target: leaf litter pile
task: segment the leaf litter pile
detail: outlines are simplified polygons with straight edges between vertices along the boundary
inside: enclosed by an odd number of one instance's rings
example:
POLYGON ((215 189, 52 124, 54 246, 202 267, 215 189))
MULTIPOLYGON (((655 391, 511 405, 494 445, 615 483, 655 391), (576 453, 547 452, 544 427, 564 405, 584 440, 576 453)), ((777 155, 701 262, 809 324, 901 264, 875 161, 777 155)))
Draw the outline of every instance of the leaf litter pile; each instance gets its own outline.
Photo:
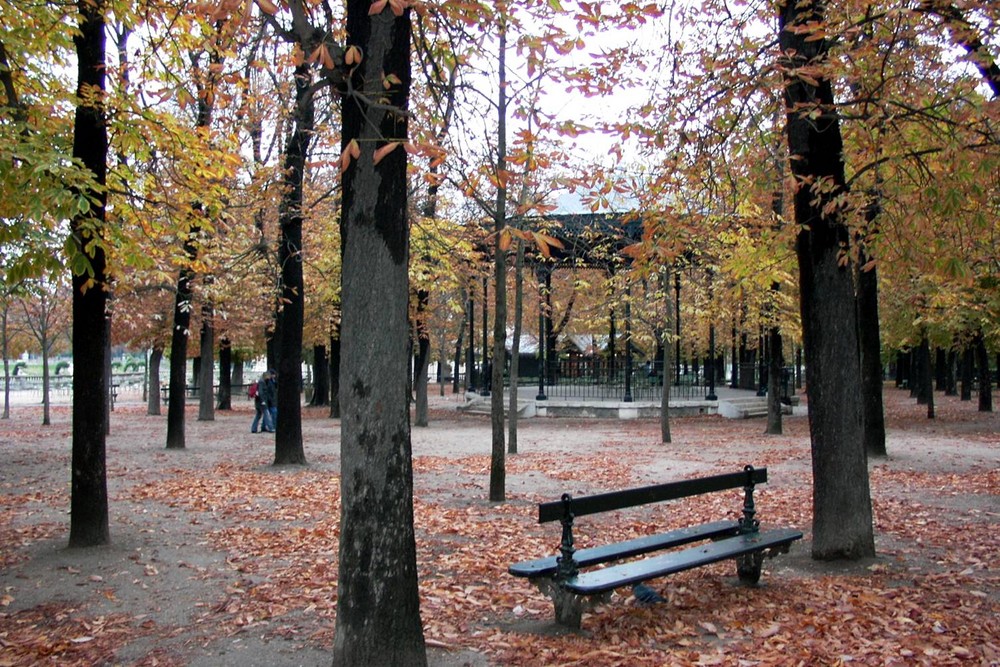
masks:
MULTIPOLYGON (((889 459, 870 461, 878 558, 860 563, 822 563, 810 560, 811 476, 806 418, 785 417, 785 436, 762 436, 763 421, 703 417, 674 419, 672 445, 658 444, 658 423, 538 419, 521 421, 519 454, 507 458, 508 502, 487 503, 490 437, 489 419, 437 409, 429 429, 414 429, 415 514, 422 616, 432 664, 521 665, 894 665, 1000 665, 1000 543, 995 536, 1000 510, 1000 439, 997 415, 977 413, 974 405, 943 399, 933 423, 902 392, 886 391, 889 459), (759 588, 740 587, 731 561, 648 582, 667 602, 641 606, 625 588, 584 615, 581 632, 556 627, 551 602, 535 587, 505 572, 510 563, 556 553, 559 524, 537 525, 537 502, 557 499, 564 491, 578 495, 736 470, 746 463, 769 466, 769 483, 758 488, 758 516, 764 527, 795 526, 807 534, 788 554, 767 562, 759 588)), ((127 406, 116 411, 108 448, 113 546, 92 550, 67 550, 69 415, 56 408, 55 426, 43 428, 26 407, 0 426, 0 493, 0 667, 41 664, 185 665, 207 656, 242 655, 242 664, 327 664, 332 645, 337 597, 339 519, 339 421, 304 419, 308 467, 270 467, 273 441, 246 433, 246 410, 190 424, 187 451, 163 451, 164 420, 127 406)), ((739 516, 741 493, 735 491, 583 518, 575 525, 578 549, 685 525, 739 516)))

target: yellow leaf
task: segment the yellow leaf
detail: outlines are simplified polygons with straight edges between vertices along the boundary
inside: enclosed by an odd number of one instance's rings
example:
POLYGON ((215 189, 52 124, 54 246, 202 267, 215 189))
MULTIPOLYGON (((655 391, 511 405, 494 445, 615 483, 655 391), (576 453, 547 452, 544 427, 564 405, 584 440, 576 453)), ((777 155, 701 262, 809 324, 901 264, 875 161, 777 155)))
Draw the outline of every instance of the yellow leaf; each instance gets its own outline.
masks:
POLYGON ((500 250, 505 252, 510 248, 512 241, 512 237, 510 233, 507 229, 503 229, 499 235, 498 240, 498 246, 500 250))

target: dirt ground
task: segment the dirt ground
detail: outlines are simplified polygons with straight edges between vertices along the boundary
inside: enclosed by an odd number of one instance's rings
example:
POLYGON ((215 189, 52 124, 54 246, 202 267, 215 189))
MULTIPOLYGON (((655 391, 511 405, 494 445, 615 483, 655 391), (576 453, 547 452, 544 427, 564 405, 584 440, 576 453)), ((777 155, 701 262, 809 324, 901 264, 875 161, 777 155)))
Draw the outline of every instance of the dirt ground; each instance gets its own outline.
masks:
MULTIPOLYGON (((886 388, 889 458, 870 462, 878 557, 844 565, 810 559, 811 479, 807 418, 785 416, 783 436, 763 436, 764 422, 707 416, 673 419, 671 445, 661 445, 656 421, 522 419, 517 453, 507 459, 507 503, 488 503, 490 429, 489 418, 458 413, 459 397, 432 397, 431 426, 412 430, 422 615, 431 665, 708 664, 1000 664, 1000 544, 995 537, 1000 513, 1000 416, 939 394, 935 421, 906 392, 886 388), (807 535, 789 554, 768 562, 760 588, 742 589, 725 563, 651 583, 668 601, 646 608, 622 593, 585 615, 581 632, 568 632, 552 623, 552 606, 537 589, 506 574, 508 564, 555 552, 559 526, 536 524, 536 502, 737 469, 746 463, 769 467, 769 483, 758 492, 758 517, 765 526, 794 526, 807 535)), ((40 406, 14 406, 11 419, 0 422, 0 667, 41 664, 188 665, 324 665, 331 661, 336 598, 339 491, 339 421, 326 418, 326 408, 305 409, 304 434, 307 467, 273 467, 273 438, 248 432, 253 410, 245 403, 202 423, 189 405, 186 450, 165 450, 165 416, 148 416, 139 404, 118 404, 107 446, 112 545, 93 549, 68 549, 70 417, 67 406, 53 407, 53 425, 42 428, 40 406)), ((578 547, 738 513, 741 498, 718 493, 719 499, 675 503, 578 521, 578 547)))

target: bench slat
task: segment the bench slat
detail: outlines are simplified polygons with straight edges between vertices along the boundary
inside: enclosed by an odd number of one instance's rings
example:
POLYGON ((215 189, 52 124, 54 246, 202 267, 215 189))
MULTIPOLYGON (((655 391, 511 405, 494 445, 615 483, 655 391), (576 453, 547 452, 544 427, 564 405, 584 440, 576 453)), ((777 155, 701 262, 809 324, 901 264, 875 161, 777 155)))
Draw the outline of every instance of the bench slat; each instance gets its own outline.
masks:
MULTIPOLYGON (((580 516, 680 498, 745 486, 749 475, 746 471, 736 472, 706 477, 580 497, 572 499, 572 511, 575 516, 580 516)), ((539 504, 539 523, 561 520, 565 506, 561 500, 539 504)), ((755 484, 767 482, 767 468, 755 468, 749 474, 755 484)))
POLYGON ((576 577, 563 583, 566 589, 576 593, 588 595, 609 591, 617 588, 757 551, 790 543, 802 537, 802 532, 792 529, 778 529, 745 535, 740 535, 682 550, 580 574, 576 577))
MULTIPOLYGON (((674 530, 664 533, 637 538, 619 543, 604 545, 575 551, 573 558, 579 568, 644 554, 662 549, 685 545, 698 541, 733 535, 737 533, 739 524, 735 521, 720 521, 674 530)), ((511 575, 531 578, 555 575, 558 567, 556 555, 510 565, 508 570, 511 575)))

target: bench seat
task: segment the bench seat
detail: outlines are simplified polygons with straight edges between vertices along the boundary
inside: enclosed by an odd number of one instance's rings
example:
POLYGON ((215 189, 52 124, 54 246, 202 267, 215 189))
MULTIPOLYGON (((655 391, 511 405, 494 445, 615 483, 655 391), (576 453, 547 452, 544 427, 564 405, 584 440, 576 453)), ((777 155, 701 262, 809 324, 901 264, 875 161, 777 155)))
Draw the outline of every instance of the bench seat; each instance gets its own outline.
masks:
POLYGON ((803 537, 802 532, 794 529, 777 529, 742 535, 738 535, 681 550, 579 574, 574 578, 561 582, 564 588, 577 594, 590 595, 601 593, 654 578, 763 550, 786 546, 803 537))
MULTIPOLYGON (((683 528, 655 535, 645 536, 622 542, 577 550, 572 557, 578 567, 585 567, 645 554, 651 552, 680 546, 709 539, 715 539, 737 535, 739 530, 738 521, 718 521, 707 524, 683 528)), ((514 564, 508 567, 509 574, 530 578, 554 576, 558 570, 557 555, 514 564)))

